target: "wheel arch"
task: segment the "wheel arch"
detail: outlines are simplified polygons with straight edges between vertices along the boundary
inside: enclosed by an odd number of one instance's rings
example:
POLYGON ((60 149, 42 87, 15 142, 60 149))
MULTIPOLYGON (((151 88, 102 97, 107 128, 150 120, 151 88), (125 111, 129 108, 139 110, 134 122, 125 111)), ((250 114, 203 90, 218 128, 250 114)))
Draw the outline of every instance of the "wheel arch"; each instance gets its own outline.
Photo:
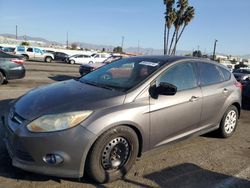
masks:
POLYGON ((139 144, 139 150, 137 156, 137 157, 141 157, 143 149, 143 139, 141 131, 135 126, 132 124, 120 124, 113 126, 106 129, 96 136, 94 140, 92 141, 87 150, 87 151, 84 152, 82 163, 80 169, 80 175, 81 173, 83 177, 85 173, 85 171, 87 166, 86 163, 88 160, 90 153, 91 150, 100 136, 111 129, 113 129, 119 126, 125 126, 129 127, 133 130, 134 130, 137 136, 139 144))
POLYGON ((237 108, 239 117, 240 119, 241 111, 241 105, 237 102, 235 102, 231 105, 234 106, 237 108))

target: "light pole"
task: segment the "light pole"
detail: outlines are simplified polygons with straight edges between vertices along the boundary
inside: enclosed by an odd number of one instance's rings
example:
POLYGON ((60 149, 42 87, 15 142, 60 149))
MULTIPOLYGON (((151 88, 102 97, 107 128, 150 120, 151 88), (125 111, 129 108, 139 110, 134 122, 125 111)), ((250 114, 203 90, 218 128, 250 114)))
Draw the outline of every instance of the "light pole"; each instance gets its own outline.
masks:
POLYGON ((215 57, 216 47, 218 40, 215 39, 214 46, 213 56, 213 60, 215 60, 215 57))
POLYGON ((121 47, 123 51, 124 40, 124 36, 122 36, 122 40, 121 47))
POLYGON ((16 24, 16 41, 18 38, 18 26, 16 24))
POLYGON ((66 38, 66 47, 68 50, 68 33, 67 31, 66 38))

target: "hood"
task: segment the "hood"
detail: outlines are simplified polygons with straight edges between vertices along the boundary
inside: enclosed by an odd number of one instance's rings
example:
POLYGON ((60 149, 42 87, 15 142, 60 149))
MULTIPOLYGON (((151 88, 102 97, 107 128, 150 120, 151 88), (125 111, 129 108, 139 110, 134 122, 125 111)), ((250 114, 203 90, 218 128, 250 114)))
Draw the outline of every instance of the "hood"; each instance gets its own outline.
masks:
POLYGON ((76 80, 70 80, 66 81, 57 83, 35 89, 29 92, 19 99, 15 104, 14 108, 15 112, 25 119, 30 121, 35 119, 45 114, 60 113, 77 111, 88 110, 95 110, 109 107, 122 104, 126 95, 122 92, 110 90, 89 85, 80 82, 76 80))

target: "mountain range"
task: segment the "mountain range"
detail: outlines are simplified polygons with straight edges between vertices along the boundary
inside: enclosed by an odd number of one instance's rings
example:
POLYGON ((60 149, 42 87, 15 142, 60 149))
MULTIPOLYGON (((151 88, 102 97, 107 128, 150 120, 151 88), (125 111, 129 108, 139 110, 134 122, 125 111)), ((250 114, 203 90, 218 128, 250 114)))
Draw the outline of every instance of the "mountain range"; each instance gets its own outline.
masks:
MULTIPOLYGON (((124 51, 130 53, 139 53, 147 55, 162 55, 163 53, 163 49, 145 48, 140 47, 138 52, 138 47, 127 47, 129 48, 125 48, 124 51)), ((96 49, 101 50, 104 48, 111 51, 117 46, 110 45, 106 45, 94 44, 82 42, 72 42, 71 44, 75 43, 76 44, 82 48, 92 49, 96 49)), ((51 44, 64 46, 66 44, 63 44, 59 42, 54 41, 50 41, 41 37, 34 37, 26 35, 22 36, 18 36, 18 40, 36 41, 43 42, 47 45, 51 45, 51 44)), ((183 55, 192 53, 192 51, 182 50, 177 50, 177 55, 183 55)), ((0 34, 0 36, 8 38, 16 39, 16 36, 12 34, 0 34)), ((247 59, 250 59, 250 54, 247 54, 243 55, 239 55, 239 57, 247 59)), ((210 56, 213 53, 209 53, 210 56)), ((224 54, 222 53, 217 53, 220 54, 224 54)))

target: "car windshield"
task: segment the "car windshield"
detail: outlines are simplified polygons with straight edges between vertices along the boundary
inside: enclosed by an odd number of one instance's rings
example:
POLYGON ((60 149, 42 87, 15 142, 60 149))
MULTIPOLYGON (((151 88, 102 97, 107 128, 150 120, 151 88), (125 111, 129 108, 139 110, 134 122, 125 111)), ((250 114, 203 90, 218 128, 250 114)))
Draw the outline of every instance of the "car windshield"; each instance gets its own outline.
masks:
POLYGON ((126 58, 114 62, 98 69, 80 78, 80 82, 92 85, 99 87, 103 87, 107 89, 115 90, 124 91, 124 92, 136 86, 146 80, 149 76, 163 65, 163 61, 155 59, 135 58, 126 58))

